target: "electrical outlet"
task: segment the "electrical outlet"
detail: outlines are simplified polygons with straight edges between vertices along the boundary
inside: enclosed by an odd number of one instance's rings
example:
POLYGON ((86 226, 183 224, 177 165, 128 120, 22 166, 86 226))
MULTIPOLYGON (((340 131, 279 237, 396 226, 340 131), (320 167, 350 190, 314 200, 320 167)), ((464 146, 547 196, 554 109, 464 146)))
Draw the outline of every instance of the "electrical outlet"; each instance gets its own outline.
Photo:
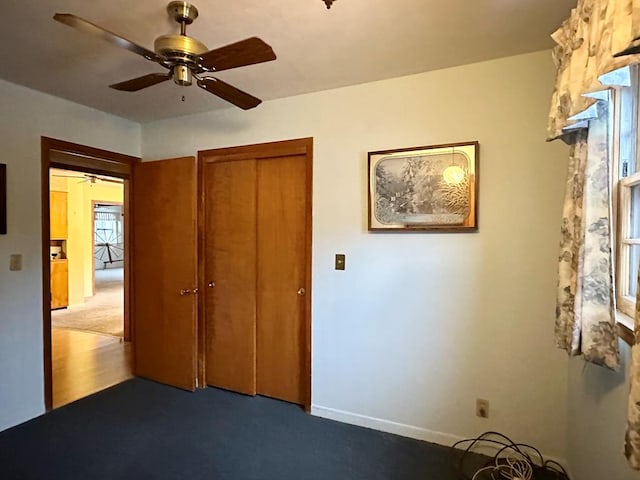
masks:
POLYGON ((476 399, 476 416, 477 416, 481 418, 488 418, 489 416, 489 401, 485 399, 481 399, 480 398, 476 399))

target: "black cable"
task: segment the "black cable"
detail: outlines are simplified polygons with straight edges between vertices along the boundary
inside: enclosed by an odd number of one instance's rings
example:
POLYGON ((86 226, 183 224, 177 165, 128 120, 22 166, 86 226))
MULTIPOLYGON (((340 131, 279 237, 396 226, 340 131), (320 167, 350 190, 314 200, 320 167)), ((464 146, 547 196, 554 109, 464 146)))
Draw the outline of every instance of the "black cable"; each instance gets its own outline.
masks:
MULTIPOLYGON (((486 462, 484 466, 496 465, 500 465, 500 455, 506 451, 511 450, 522 456, 529 463, 532 468, 534 473, 542 471, 555 474, 557 480, 569 480, 568 474, 562 465, 553 460, 546 460, 538 449, 530 445, 521 443, 515 443, 507 436, 498 432, 488 431, 475 438, 466 439, 454 443, 451 449, 451 455, 452 459, 451 463, 452 469, 458 473, 458 478, 465 480, 471 480, 472 476, 467 475, 464 471, 464 466, 465 460, 473 451, 474 447, 484 444, 489 444, 496 447, 500 446, 496 454, 486 462), (457 448, 466 443, 470 443, 460 456, 460 449, 457 448), (537 464, 529 453, 534 453, 539 461, 537 464), (454 457, 458 455, 457 469, 454 462, 454 457), (497 440, 490 438, 492 436, 501 439, 497 440)), ((495 478, 492 472, 491 479, 495 478)))

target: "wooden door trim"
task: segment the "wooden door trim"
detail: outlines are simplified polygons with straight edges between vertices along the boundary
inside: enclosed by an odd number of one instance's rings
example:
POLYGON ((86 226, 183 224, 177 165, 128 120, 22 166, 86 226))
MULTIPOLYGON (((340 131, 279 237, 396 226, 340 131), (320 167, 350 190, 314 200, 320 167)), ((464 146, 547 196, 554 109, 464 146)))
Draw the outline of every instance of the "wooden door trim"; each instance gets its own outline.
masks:
POLYGON ((206 292, 207 285, 205 265, 205 252, 206 224, 205 210, 204 171, 204 162, 201 156, 201 152, 198 152, 196 169, 197 169, 196 191, 197 253, 198 264, 197 269, 198 293, 196 306, 197 316, 196 329, 197 333, 196 342, 197 353, 196 364, 196 388, 206 388, 206 347, 205 328, 206 322, 205 318, 206 292))
POLYGON ((125 245, 124 261, 125 273, 124 283, 125 289, 125 328, 128 326, 131 339, 131 309, 133 296, 132 285, 131 257, 130 252, 132 244, 131 228, 133 221, 131 214, 130 190, 133 185, 133 164, 141 158, 43 136, 41 136, 41 224, 42 258, 43 340, 44 398, 46 411, 51 410, 53 405, 52 370, 50 270, 50 236, 49 231, 50 217, 49 192, 50 188, 49 173, 50 168, 58 168, 117 177, 124 179, 125 245), (50 159, 53 151, 62 154, 56 156, 55 160, 50 159))
POLYGON ((254 159, 258 160, 268 158, 301 155, 308 155, 313 149, 313 138, 302 138, 298 139, 266 143, 248 145, 244 146, 223 148, 207 150, 198 152, 198 159, 203 158, 204 164, 216 162, 231 161, 254 159))
MULTIPOLYGON (((306 162, 306 189, 305 262, 306 272, 305 287, 306 291, 305 302, 305 348, 304 371, 305 377, 304 408, 309 414, 311 409, 311 369, 312 347, 311 338, 312 324, 311 311, 312 263, 312 213, 313 183, 313 137, 298 139, 198 151, 198 246, 199 258, 204 259, 205 239, 205 215, 204 166, 210 163, 235 161, 252 159, 261 160, 277 157, 304 155, 306 162)), ((198 337, 198 385, 202 388, 206 387, 205 365, 206 361, 205 335, 201 333, 198 337)), ((205 294, 198 297, 198 332, 205 332, 205 294)), ((204 262, 200 262, 198 274, 199 288, 202 293, 206 290, 206 284, 204 262)))

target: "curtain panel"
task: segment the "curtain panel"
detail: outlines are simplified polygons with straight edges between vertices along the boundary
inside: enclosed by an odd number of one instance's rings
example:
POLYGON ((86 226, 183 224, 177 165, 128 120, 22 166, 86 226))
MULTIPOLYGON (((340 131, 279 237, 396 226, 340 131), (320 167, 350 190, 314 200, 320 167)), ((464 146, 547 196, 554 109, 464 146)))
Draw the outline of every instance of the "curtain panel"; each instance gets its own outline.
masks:
MULTIPOLYGON (((611 227, 611 147, 607 130, 606 106, 610 97, 607 89, 631 85, 629 66, 640 62, 640 0, 579 0, 570 16, 552 36, 556 44, 552 54, 557 70, 556 86, 552 96, 548 128, 548 140, 561 138, 572 144, 561 231, 561 251, 558 270, 559 276, 555 332, 557 345, 573 355, 584 354, 584 360, 614 369, 618 367, 618 356, 615 317, 611 227)), ((640 471, 640 293, 636 303, 635 337, 630 368, 630 393, 628 406, 625 454, 631 467, 640 471)))
POLYGON ((625 454, 632 468, 640 471, 640 291, 636 303, 634 344, 632 348, 630 367, 630 389, 627 413, 627 426, 625 440, 625 454))
POLYGON ((614 370, 619 367, 617 333, 615 316, 612 247, 610 208, 610 164, 608 142, 608 126, 605 102, 600 107, 601 117, 590 121, 590 129, 577 132, 571 149, 561 230, 561 249, 558 268, 558 288, 555 333, 557 346, 565 350, 571 355, 583 355, 585 360, 614 370))

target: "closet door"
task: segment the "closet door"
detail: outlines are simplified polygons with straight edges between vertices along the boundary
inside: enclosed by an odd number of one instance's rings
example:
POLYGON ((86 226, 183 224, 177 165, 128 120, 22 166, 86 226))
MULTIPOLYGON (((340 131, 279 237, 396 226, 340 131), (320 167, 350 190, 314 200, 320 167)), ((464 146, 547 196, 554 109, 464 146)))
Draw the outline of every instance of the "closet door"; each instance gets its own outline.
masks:
POLYGON ((203 247, 206 260, 203 282, 207 284, 204 311, 206 353, 205 366, 207 384, 253 395, 259 394, 305 405, 310 409, 310 299, 308 290, 310 286, 312 138, 211 150, 199 153, 203 175, 201 184, 204 209, 203 247))
POLYGON ((251 395, 256 395, 256 160, 246 160, 205 163, 204 170, 205 212, 205 280, 207 284, 205 303, 206 355, 206 378, 207 384, 251 395))
POLYGON ((304 316, 305 312, 306 244, 306 167, 305 156, 286 156, 288 157, 263 159, 258 164, 257 193, 257 310, 257 390, 260 394, 296 403, 304 403, 305 379, 303 375, 305 344, 304 316))

